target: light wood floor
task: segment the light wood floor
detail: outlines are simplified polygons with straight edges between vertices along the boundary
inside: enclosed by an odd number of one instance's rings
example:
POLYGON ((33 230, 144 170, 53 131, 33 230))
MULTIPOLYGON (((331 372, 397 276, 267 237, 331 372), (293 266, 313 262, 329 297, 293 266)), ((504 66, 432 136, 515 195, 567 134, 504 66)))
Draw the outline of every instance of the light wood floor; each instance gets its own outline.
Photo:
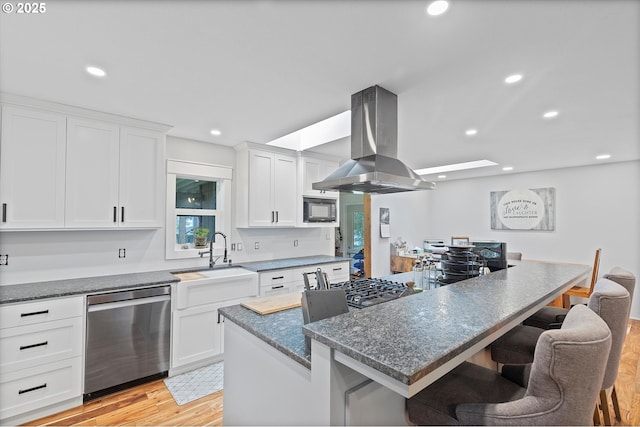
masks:
MULTIPOLYGON (((131 426, 158 425, 170 425, 211 426, 222 425, 223 403, 223 391, 219 392, 182 406, 176 404, 161 379, 138 387, 104 397, 90 402, 82 406, 25 424, 26 425, 104 426, 108 425, 131 426)), ((640 320, 631 320, 630 329, 624 347, 616 385, 622 417, 622 421, 615 424, 622 426, 640 426, 640 320)))

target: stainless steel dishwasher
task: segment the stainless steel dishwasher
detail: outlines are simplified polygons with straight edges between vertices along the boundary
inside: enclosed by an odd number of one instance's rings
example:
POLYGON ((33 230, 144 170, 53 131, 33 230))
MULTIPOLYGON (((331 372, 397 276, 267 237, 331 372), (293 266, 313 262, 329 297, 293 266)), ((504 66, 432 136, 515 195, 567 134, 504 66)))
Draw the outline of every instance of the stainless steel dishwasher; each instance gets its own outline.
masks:
POLYGON ((170 319, 171 315, 170 286, 157 287, 92 295, 87 296, 86 358, 85 365, 84 400, 89 400, 123 388, 155 378, 166 376, 169 368, 170 342, 170 319))

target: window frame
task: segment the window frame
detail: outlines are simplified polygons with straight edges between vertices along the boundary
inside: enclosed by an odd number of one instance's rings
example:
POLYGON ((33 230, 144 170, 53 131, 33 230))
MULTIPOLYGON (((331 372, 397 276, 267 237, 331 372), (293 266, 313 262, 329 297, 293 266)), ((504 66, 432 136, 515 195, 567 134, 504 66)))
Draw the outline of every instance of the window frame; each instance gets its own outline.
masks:
MULTIPOLYGON (((206 216, 215 216, 215 229, 210 232, 221 231, 229 236, 231 229, 231 191, 233 171, 231 167, 186 161, 169 159, 167 163, 167 178, 165 253, 166 260, 174 259, 199 258, 199 252, 206 249, 199 248, 181 249, 175 241, 177 215, 206 216), (217 182, 216 209, 198 209, 176 208, 176 178, 181 178, 217 182)), ((222 255, 224 251, 224 239, 217 239, 214 243, 214 256, 222 255)))

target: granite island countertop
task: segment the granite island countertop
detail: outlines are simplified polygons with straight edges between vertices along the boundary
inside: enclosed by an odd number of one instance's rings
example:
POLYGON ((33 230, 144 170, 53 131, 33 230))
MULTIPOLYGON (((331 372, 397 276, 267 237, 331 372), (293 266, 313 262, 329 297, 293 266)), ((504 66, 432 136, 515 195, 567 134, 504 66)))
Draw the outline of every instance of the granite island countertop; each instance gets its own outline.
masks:
MULTIPOLYGON (((128 289, 134 289, 181 282, 173 273, 207 270, 207 267, 200 267, 135 273, 57 280, 0 286, 0 305, 34 300, 113 291, 128 289)), ((349 258, 336 257, 332 256, 320 255, 233 264, 236 267, 242 267, 258 273, 276 269, 290 268, 344 261, 348 262, 349 258)), ((228 268, 227 264, 214 267, 215 268, 228 268)))
MULTIPOLYGON (((306 335, 405 384, 411 384, 457 355, 461 348, 468 348, 524 312, 532 304, 549 300, 558 288, 589 272, 590 266, 523 261, 512 268, 401 298, 396 300, 304 325, 300 308, 292 309, 261 316, 239 305, 221 308, 220 313, 230 320, 307 368, 311 366, 310 351, 305 344, 306 335)), ((402 283, 412 280, 412 272, 384 277, 402 283)))

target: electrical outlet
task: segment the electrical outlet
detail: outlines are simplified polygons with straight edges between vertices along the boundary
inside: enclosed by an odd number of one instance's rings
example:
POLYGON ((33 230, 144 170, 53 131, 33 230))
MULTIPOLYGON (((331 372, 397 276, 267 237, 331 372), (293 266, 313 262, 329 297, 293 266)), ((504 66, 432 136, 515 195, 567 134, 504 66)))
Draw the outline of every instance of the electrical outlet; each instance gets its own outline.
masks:
POLYGON ((299 246, 298 245, 298 240, 294 240, 293 245, 295 247, 299 246))
POLYGON ((255 242, 254 247, 254 249, 258 250, 260 247, 259 242, 255 242))
POLYGON ((242 243, 237 243, 237 251, 241 251, 243 250, 243 246, 242 243))
POLYGON ((124 248, 120 248, 119 250, 118 257, 121 258, 125 258, 126 256, 126 249, 124 248))
POLYGON ((0 266, 4 266, 8 265, 8 261, 9 255, 7 254, 0 254, 0 266))
POLYGON ((231 243, 231 251, 235 251, 236 249, 236 245, 235 243, 231 243))

